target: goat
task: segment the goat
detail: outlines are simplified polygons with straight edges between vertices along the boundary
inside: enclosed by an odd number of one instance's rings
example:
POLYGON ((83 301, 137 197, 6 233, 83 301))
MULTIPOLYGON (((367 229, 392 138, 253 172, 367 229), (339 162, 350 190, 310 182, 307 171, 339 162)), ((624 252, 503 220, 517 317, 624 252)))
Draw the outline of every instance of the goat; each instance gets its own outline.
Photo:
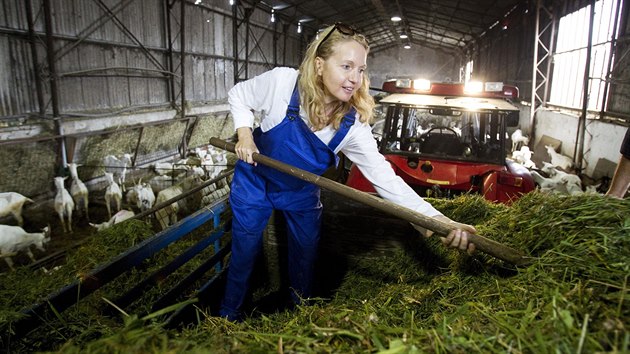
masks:
POLYGON ((72 181, 70 187, 70 193, 75 202, 76 211, 80 209, 79 205, 82 204, 82 208, 84 209, 87 220, 89 220, 88 203, 89 205, 88 196, 88 190, 85 184, 80 180, 78 176, 77 169, 78 165, 74 163, 69 163, 68 166, 72 181))
POLYGON ((539 187, 541 191, 546 192, 564 192, 559 188, 562 183, 558 180, 553 179, 542 176, 541 174, 534 170, 531 173, 531 174, 535 182, 539 187))
POLYGON ((50 227, 45 227, 41 233, 28 233, 23 228, 18 226, 0 225, 0 255, 12 270, 15 270, 13 262, 11 258, 21 251, 25 251, 31 260, 35 262, 35 258, 30 248, 31 245, 35 245, 40 251, 45 251, 44 246, 50 239, 50 227))
POLYGON ((24 225, 23 224, 22 210, 25 202, 34 202, 30 199, 18 193, 14 192, 2 192, 0 195, 0 218, 10 214, 15 218, 20 226, 24 225))
POLYGON ((131 218, 136 214, 133 211, 125 210, 124 209, 119 211, 112 217, 108 221, 98 224, 89 223, 89 225, 97 229, 97 232, 101 231, 121 222, 131 218))
POLYGON ((535 163, 531 160, 533 153, 529 148, 528 146, 524 145, 518 150, 512 152, 512 159, 513 159, 518 163, 529 169, 534 168, 536 167, 535 163))
POLYGON ((573 160, 569 157, 556 152, 552 145, 544 145, 551 159, 550 163, 554 166, 559 167, 566 171, 570 170, 573 165, 573 160))
POLYGON ((213 179, 220 174, 223 170, 227 169, 227 154, 224 150, 213 154, 212 155, 213 162, 212 167, 207 168, 208 172, 209 179, 213 179))
POLYGON ((149 184, 154 192, 158 193, 163 190, 172 186, 175 184, 175 178, 170 176, 164 175, 162 176, 156 176, 152 178, 149 180, 149 184))
POLYGON ((72 214, 75 204, 69 192, 65 189, 64 182, 67 177, 55 177, 54 181, 57 191, 54 201, 54 208, 59 216, 64 233, 66 231, 72 232, 72 214))
POLYGON ((529 137, 524 135, 523 134, 521 130, 522 129, 517 129, 512 133, 511 137, 512 143, 512 151, 516 151, 520 146, 528 145, 529 143, 529 137))
POLYGON ((143 212, 152 208, 156 200, 156 197, 150 184, 144 183, 145 184, 140 183, 140 184, 137 188, 138 194, 137 207, 143 212))
POLYGON ((167 162, 156 162, 155 164, 151 165, 151 166, 155 172, 159 175, 165 175, 169 174, 174 170, 174 166, 173 163, 167 162))
POLYGON ((208 152, 207 149, 203 149, 198 147, 196 149, 195 147, 194 153, 202 160, 204 159, 208 152))
POLYGON ((105 167, 105 171, 114 174, 115 179, 117 183, 124 192, 125 190, 125 178, 127 171, 127 167, 131 167, 132 163, 132 154, 124 154, 120 159, 113 155, 108 155, 104 157, 103 162, 105 167))
POLYGON ((547 173, 552 179, 557 181, 565 186, 568 194, 575 195, 584 193, 582 186, 581 178, 577 175, 569 173, 559 170, 549 163, 543 161, 543 166, 541 171, 547 173))
MULTIPOLYGON (((158 193, 156 200, 156 204, 161 204, 195 187, 200 181, 199 176, 193 175, 192 176, 185 178, 177 184, 163 190, 158 193)), ((176 223, 177 221, 177 214, 179 211, 179 206, 178 202, 173 202, 173 203, 162 208, 156 211, 156 217, 162 229, 166 229, 167 227, 176 223)))
POLYGON ((113 173, 106 172, 105 175, 108 185, 105 192, 105 200, 108 213, 108 217, 111 219, 112 216, 111 211, 111 203, 112 201, 116 203, 116 211, 122 210, 121 209, 122 192, 118 184, 114 180, 113 173))
POLYGON ((543 166, 540 170, 543 172, 550 176, 550 177, 559 181, 566 184, 577 184, 581 189, 582 185, 581 180, 579 176, 575 174, 565 172, 557 169, 552 164, 547 162, 543 162, 543 166))

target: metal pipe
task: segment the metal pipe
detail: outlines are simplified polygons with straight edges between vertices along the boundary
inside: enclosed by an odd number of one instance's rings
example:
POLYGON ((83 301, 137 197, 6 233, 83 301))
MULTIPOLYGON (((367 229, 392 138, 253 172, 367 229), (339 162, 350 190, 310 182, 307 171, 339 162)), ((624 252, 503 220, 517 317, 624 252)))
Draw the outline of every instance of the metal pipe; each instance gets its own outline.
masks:
MULTIPOLYGON (((72 138, 79 138, 97 135, 108 134, 112 131, 104 130, 100 130, 98 131, 77 133, 61 135, 45 136, 37 136, 26 138, 22 138, 7 140, 0 140, 0 146, 6 145, 21 144, 65 138, 65 137, 72 138)), ((142 123, 138 125, 120 127, 116 129, 116 132, 121 132, 130 130, 134 130, 139 128, 159 125, 168 124, 181 121, 188 118, 175 118, 167 120, 142 123)))
POLYGON ((621 9, 621 0, 617 0, 616 9, 614 17, 612 34, 611 39, 610 51, 608 61, 606 76, 605 75, 606 81, 604 87, 602 100, 600 114, 600 119, 604 119, 604 114, 607 107, 607 99, 609 87, 611 85, 611 81, 608 80, 611 76, 612 67, 614 55, 616 47, 616 43, 617 29, 619 13, 621 9))
MULTIPOLYGON (((551 30, 548 48, 546 58, 547 62, 546 69, 543 96, 541 100, 543 106, 546 106, 546 103, 549 97, 549 87, 553 60, 552 56, 555 50, 554 46, 556 42, 555 38, 557 25, 556 20, 556 14, 557 8, 555 7, 550 10, 546 9, 548 12, 551 19, 550 27, 551 25, 551 30)), ((533 144, 533 137, 532 142, 533 144)))
POLYGON ((542 6, 541 0, 537 0, 536 5, 535 31, 534 34, 534 49, 532 65, 532 75, 531 94, 530 117, 529 121, 530 127, 530 135, 531 143, 534 144, 535 140, 535 133, 536 113, 537 109, 536 105, 537 91, 537 82, 538 60, 539 34, 540 26, 540 10, 542 6))
MULTIPOLYGON (((171 74, 179 76, 171 72, 157 69, 153 69, 133 67, 104 67, 100 68, 94 68, 82 70, 72 71, 57 74, 61 77, 68 76, 78 76, 81 74, 95 72, 107 71, 120 70, 129 70, 147 72, 155 72, 165 74, 171 74)), ((155 76, 147 76, 150 77, 157 77, 155 76)))
POLYGON ((238 33, 237 12, 238 2, 237 0, 233 6, 232 4, 232 35, 233 57, 233 64, 234 84, 239 83, 239 72, 238 68, 239 64, 238 47, 238 33))
MULTIPOLYGON (((185 84, 185 36, 186 30, 185 26, 186 22, 185 9, 186 0, 180 0, 180 67, 181 73, 180 79, 181 101, 181 119, 185 118, 186 114, 186 104, 185 97, 186 99, 185 84)), ((181 142, 181 157, 184 158, 186 154, 187 148, 187 144, 186 133, 188 129, 190 121, 187 120, 181 142)))
POLYGON ((172 32, 170 20, 170 13, 171 5, 169 4, 169 0, 163 0, 163 4, 164 20, 166 29, 166 36, 167 44, 166 42, 167 54, 167 68, 170 73, 168 87, 169 91, 168 94, 169 100, 173 108, 176 106, 175 101, 175 83, 174 70, 173 57, 172 36, 172 32))
POLYGON ((249 77, 248 71, 249 65, 249 60, 250 56, 249 54, 250 22, 250 18, 251 12, 254 12, 250 8, 246 8, 245 21, 246 19, 245 40, 245 74, 244 79, 248 79, 249 77))
POLYGON ((60 169, 56 172, 58 176, 63 174, 62 168, 67 167, 66 144, 65 140, 63 137, 62 127, 59 121, 60 112, 59 111, 59 102, 57 82, 57 74, 55 65, 54 42, 52 36, 53 31, 52 24, 52 14, 50 0, 44 0, 43 2, 46 36, 46 41, 47 59, 49 68, 49 78, 51 94, 51 103, 52 107, 55 131, 62 137, 60 141, 59 152, 59 157, 56 165, 60 166, 60 169))
POLYGON ((595 6, 596 0, 591 0, 588 42, 587 47, 585 68, 583 80, 582 111, 578 121, 576 143, 574 151, 574 163, 578 171, 582 171, 582 166, 586 120, 586 117, 589 99, 590 67, 591 60, 593 35, 595 10, 595 6))
POLYGON ((31 0, 24 1, 26 8, 27 19, 28 23, 29 41, 30 46, 32 63, 34 72, 33 74, 35 83, 39 114, 44 115, 46 110, 45 106, 43 90, 41 78, 39 74, 40 70, 40 67, 37 56, 37 47, 35 43, 36 34, 35 35, 33 14, 31 0))
MULTIPOLYGON (((386 200, 350 187, 318 175, 300 169, 257 153, 252 154, 252 160, 334 192, 340 195, 373 207, 414 224, 418 225, 442 235, 446 235, 456 228, 450 225, 426 216, 415 211, 386 200)), ((521 252, 477 234, 469 234, 469 241, 474 243, 477 249, 495 257, 515 265, 525 265, 530 263, 531 259, 526 258, 521 252)), ((213 137, 209 140, 211 145, 228 151, 235 152, 235 144, 213 137)))
POLYGON ((52 26, 52 17, 50 0, 43 0, 45 24, 47 57, 48 66, 52 105, 53 117, 59 117, 59 109, 57 79, 57 74, 55 66, 54 42, 52 36, 53 31, 52 26))

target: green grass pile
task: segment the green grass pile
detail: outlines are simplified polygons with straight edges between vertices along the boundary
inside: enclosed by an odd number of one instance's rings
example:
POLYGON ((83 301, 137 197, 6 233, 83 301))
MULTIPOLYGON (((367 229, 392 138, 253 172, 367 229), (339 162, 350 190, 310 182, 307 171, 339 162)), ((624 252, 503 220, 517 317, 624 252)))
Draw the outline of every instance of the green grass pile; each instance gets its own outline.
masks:
MULTIPOLYGON (((67 253, 65 263, 57 269, 45 273, 40 270, 34 272, 27 267, 20 267, 14 272, 4 273, 0 288, 0 329, 5 333, 11 333, 12 323, 23 317, 21 310, 43 302, 47 296, 76 281, 90 276, 89 273, 100 265, 104 264, 155 234, 150 225, 140 220, 128 220, 98 233, 67 253)), ((131 285, 136 284, 166 264, 212 231, 212 221, 170 245, 137 267, 126 272, 65 311, 58 313, 56 319, 49 319, 23 340, 8 344, 13 351, 33 351, 58 347, 71 338, 81 341, 88 341, 112 334, 123 326, 118 315, 111 316, 111 308, 108 302, 116 299, 127 291, 131 285)), ((213 247, 208 247, 154 287, 146 289, 142 297, 130 306, 127 311, 138 313, 147 313, 157 298, 182 278, 214 254, 213 247)), ((8 343, 1 343, 4 348, 8 343)))
POLYGON ((180 331, 163 329, 157 321, 130 315, 122 329, 92 341, 74 338, 57 351, 63 353, 437 353, 565 353, 626 352, 630 350, 629 307, 630 202, 595 195, 565 196, 534 193, 525 196, 509 207, 492 204, 473 196, 465 196, 449 201, 431 201, 452 219, 475 224, 481 234, 523 251, 532 257, 532 265, 516 268, 483 254, 472 256, 443 248, 436 239, 417 239, 417 248, 379 257, 354 259, 337 291, 329 298, 315 299, 311 305, 272 313, 253 312, 243 323, 231 323, 216 317, 200 317, 199 323, 180 331), (438 260, 438 266, 429 266, 428 260, 438 260))

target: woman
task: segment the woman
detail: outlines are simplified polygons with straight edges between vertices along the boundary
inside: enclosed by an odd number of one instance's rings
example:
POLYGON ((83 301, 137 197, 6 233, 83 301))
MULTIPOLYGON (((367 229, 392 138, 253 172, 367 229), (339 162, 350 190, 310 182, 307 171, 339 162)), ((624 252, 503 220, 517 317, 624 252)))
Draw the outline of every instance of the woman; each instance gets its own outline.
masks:
MULTIPOLYGON (((311 295, 313 272, 319 238, 322 209, 319 187, 265 166, 255 164, 251 155, 256 152, 320 175, 337 161, 337 153, 341 151, 352 161, 373 184, 380 196, 394 202, 445 222, 454 223, 417 195, 394 171, 378 150, 369 125, 375 103, 369 93, 369 83, 366 73, 366 63, 369 47, 365 37, 346 25, 338 23, 325 29, 308 47, 299 71, 289 68, 277 68, 234 86, 229 93, 229 101, 238 139, 235 149, 238 158, 231 190, 230 201, 233 212, 232 251, 225 296, 219 314, 231 320, 239 320, 239 310, 245 297, 254 263, 262 247, 262 234, 273 209, 282 210, 287 221, 289 261, 289 277, 295 303, 311 295), (252 132, 254 116, 252 111, 261 112, 261 126, 252 132)), ((458 228, 442 240, 448 245, 472 252, 475 246, 467 241, 468 233, 476 232, 472 226, 455 223, 458 228)))

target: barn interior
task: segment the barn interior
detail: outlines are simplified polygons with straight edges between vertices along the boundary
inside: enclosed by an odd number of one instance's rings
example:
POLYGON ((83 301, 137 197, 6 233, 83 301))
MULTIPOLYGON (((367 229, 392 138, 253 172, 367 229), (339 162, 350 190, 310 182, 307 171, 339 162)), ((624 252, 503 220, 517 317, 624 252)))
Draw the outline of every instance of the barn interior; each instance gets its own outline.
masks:
MULTIPOLYGON (((1 352, 370 352, 379 353, 462 352, 630 352, 628 285, 630 205, 627 199, 604 195, 622 159, 620 151, 630 120, 627 61, 630 7, 622 0, 443 0, 439 1, 381 0, 29 0, 1 2, 0 14, 0 225, 0 285, 1 352), (296 306, 288 300, 286 223, 282 214, 274 212, 264 232, 264 245, 246 305, 247 319, 233 323, 217 315, 230 258, 231 214, 229 198, 237 155, 209 141, 237 142, 228 93, 233 86, 278 67, 299 68, 308 45, 329 25, 344 23, 365 36, 370 47, 367 58, 370 92, 377 101, 385 96, 385 82, 422 79, 447 85, 481 81, 517 87, 518 97, 508 100, 518 117, 504 132, 506 162, 520 162, 515 143, 533 153, 526 169, 537 176, 555 155, 568 158, 581 190, 548 190, 545 177, 534 178, 535 189, 505 204, 471 192, 443 199, 429 193, 421 195, 449 218, 475 226, 483 237, 500 243, 517 253, 516 259, 486 248, 471 255, 443 248, 438 238, 424 239, 401 214, 379 209, 371 199, 348 197, 331 188, 322 188, 324 210, 314 298, 296 306), (16 230, 45 237, 44 246, 9 244, 8 235, 16 230), (74 212, 69 220, 56 209, 65 187, 74 212), (75 182, 82 194, 88 202, 74 196, 75 182)), ((343 161, 323 176, 344 185, 349 173, 343 161)), ((380 110, 371 125, 384 125, 385 114, 380 110)), ((254 112, 258 125, 265 112, 254 112)))

